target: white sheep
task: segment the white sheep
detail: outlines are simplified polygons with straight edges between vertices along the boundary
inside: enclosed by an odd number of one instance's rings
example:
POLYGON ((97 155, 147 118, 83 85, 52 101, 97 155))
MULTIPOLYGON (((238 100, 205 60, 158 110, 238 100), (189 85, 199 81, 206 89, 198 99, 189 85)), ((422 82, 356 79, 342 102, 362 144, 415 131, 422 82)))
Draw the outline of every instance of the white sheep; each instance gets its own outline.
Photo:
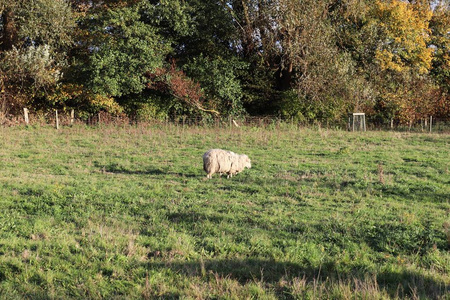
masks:
POLYGON ((246 168, 251 168, 251 161, 247 155, 240 155, 230 151, 219 149, 212 149, 203 154, 203 168, 207 174, 207 178, 212 178, 213 173, 219 173, 219 175, 226 173, 228 178, 232 177, 235 174, 242 172, 246 168))

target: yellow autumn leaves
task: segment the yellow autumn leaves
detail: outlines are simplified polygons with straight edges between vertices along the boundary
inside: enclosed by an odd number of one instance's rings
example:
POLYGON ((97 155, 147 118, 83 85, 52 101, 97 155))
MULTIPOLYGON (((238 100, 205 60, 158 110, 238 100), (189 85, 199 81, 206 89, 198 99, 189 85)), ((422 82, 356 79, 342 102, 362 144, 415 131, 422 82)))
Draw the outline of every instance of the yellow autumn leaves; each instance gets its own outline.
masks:
POLYGON ((374 9, 379 22, 378 26, 383 31, 384 39, 376 51, 375 58, 382 70, 390 70, 401 73, 413 70, 421 74, 426 74, 430 71, 433 55, 433 48, 429 47, 430 34, 429 23, 432 17, 432 12, 429 5, 425 5, 418 1, 414 4, 397 0, 377 0, 374 9))

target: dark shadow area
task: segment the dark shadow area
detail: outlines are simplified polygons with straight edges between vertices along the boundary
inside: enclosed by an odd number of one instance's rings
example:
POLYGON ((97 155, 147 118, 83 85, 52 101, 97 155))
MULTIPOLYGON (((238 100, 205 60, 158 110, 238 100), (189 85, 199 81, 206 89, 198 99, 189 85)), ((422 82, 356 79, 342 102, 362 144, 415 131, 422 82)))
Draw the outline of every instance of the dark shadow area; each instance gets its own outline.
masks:
MULTIPOLYGON (((320 268, 306 267, 298 264, 286 262, 278 262, 271 260, 249 258, 247 259, 225 259, 182 262, 151 262, 146 264, 146 268, 155 270, 169 269, 183 275, 188 276, 204 277, 210 275, 236 280, 243 285, 250 282, 262 282, 272 284, 276 284, 281 280, 290 280, 294 278, 305 278, 308 284, 338 284, 347 282, 353 285, 356 282, 363 283, 369 280, 368 284, 372 284, 375 278, 380 291, 385 291, 392 297, 410 297, 414 295, 434 299, 440 298, 444 297, 450 293, 450 285, 444 282, 440 282, 418 273, 408 271, 396 272, 387 271, 376 274, 367 274, 356 270, 346 273, 337 271, 334 262, 324 263, 320 268)), ((281 290, 277 290, 277 296, 284 298, 290 298, 290 295, 281 290)))
POLYGON ((319 152, 315 153, 305 153, 301 155, 308 156, 316 156, 323 157, 328 156, 332 156, 336 153, 330 153, 332 152, 327 153, 323 152, 319 152))
POLYGON ((224 220, 224 218, 220 216, 216 215, 208 215, 196 212, 191 211, 189 212, 181 212, 171 213, 167 215, 168 220, 174 223, 183 225, 184 226, 190 228, 194 227, 196 223, 201 222, 208 221, 213 222, 218 224, 224 220))
POLYGON ((186 210, 188 211, 178 212, 167 214, 167 219, 175 225, 179 226, 185 229, 194 231, 198 228, 200 228, 202 223, 208 222, 212 223, 218 227, 222 226, 221 223, 232 223, 239 222, 240 230, 243 228, 252 228, 256 226, 261 229, 270 230, 270 226, 268 226, 263 220, 257 219, 250 217, 241 217, 237 218, 235 215, 231 214, 224 213, 223 211, 219 210, 213 213, 208 214, 200 213, 196 211, 190 210, 186 210))
POLYGON ((200 176, 197 174, 191 173, 171 172, 162 170, 158 168, 147 169, 141 170, 132 170, 118 164, 114 163, 107 165, 97 163, 93 163, 95 167, 100 169, 104 173, 120 174, 137 175, 156 175, 154 176, 163 175, 171 175, 177 177, 187 177, 191 178, 200 176))
MULTIPOLYGON (((168 269, 187 277, 194 277, 217 276, 238 281, 242 285, 251 282, 262 282, 277 286, 280 280, 289 281, 295 278, 306 279, 308 284, 315 285, 319 279, 319 284, 331 285, 348 284, 355 290, 366 284, 373 287, 375 282, 380 291, 384 291, 394 298, 416 297, 434 299, 441 298, 450 293, 450 286, 448 282, 440 281, 418 271, 400 270, 395 268, 374 274, 368 266, 363 264, 347 265, 342 265, 331 260, 324 261, 320 267, 314 266, 307 260, 294 263, 257 258, 257 255, 244 259, 211 259, 188 261, 181 261, 171 258, 169 262, 162 259, 166 256, 162 250, 149 253, 150 262, 145 264, 146 268, 160 270, 168 269)), ((277 231, 277 235, 286 234, 288 239, 300 234, 316 235, 317 241, 328 245, 333 244, 344 250, 350 240, 356 243, 364 242, 377 252, 390 253, 386 248, 388 245, 393 253, 416 254, 426 253, 431 246, 444 250, 446 238, 427 223, 421 231, 415 231, 407 225, 387 222, 375 227, 363 223, 356 226, 349 232, 348 226, 330 220, 316 225, 306 233, 304 224, 292 225, 277 231)), ((195 231, 199 224, 209 221, 218 225, 226 220, 225 216, 218 214, 206 214, 193 211, 184 211, 167 214, 167 218, 173 223, 178 225, 187 230, 195 231)), ((264 228, 264 224, 251 218, 240 220, 242 228, 253 228, 256 223, 258 228, 264 228)), ((286 292, 277 291, 277 296, 287 298, 286 292)), ((214 250, 205 245, 207 251, 214 250)), ((168 249, 169 258, 172 255, 168 249)))
POLYGON ((318 276, 322 277, 325 274, 319 274, 318 270, 310 268, 303 268, 298 265, 290 263, 281 263, 273 261, 249 258, 242 260, 235 259, 225 260, 208 260, 200 261, 178 262, 152 262, 147 264, 147 269, 154 269, 158 270, 167 268, 187 276, 202 276, 202 267, 208 273, 212 273, 217 274, 223 278, 227 277, 236 280, 242 284, 245 284, 249 282, 262 280, 268 283, 277 283, 283 276, 290 277, 307 277, 311 276, 312 280, 318 276))
POLYGON ((193 173, 189 173, 173 172, 169 172, 165 173, 165 174, 177 177, 192 178, 197 177, 201 179, 202 177, 197 174, 193 173))
MULTIPOLYGON (((294 171, 289 173, 292 177, 287 179, 274 176, 265 180, 264 184, 269 186, 283 183, 287 181, 289 182, 316 184, 318 189, 323 189, 334 192, 337 188, 343 191, 352 190, 356 192, 365 193, 370 187, 376 195, 381 193, 384 197, 391 197, 398 201, 410 200, 422 202, 439 203, 446 203, 449 197, 445 190, 424 184, 422 186, 419 182, 409 183, 395 182, 391 184, 386 184, 382 183, 377 180, 368 181, 361 177, 355 177, 349 180, 339 180, 339 176, 329 176, 327 170, 319 169, 306 172, 302 171, 294 171)), ((250 179, 256 183, 260 179, 256 178, 250 179)))
POLYGON ((440 203, 445 203, 448 201, 449 195, 443 191, 436 191, 430 188, 426 187, 416 187, 404 188, 393 186, 381 186, 381 190, 385 196, 391 196, 401 200, 403 199, 412 200, 423 202, 440 203))
POLYGON ((104 173, 122 174, 135 175, 162 175, 167 173, 161 170, 162 169, 157 169, 135 170, 131 170, 127 168, 116 163, 106 164, 108 165, 101 164, 97 162, 94 162, 94 166, 99 169, 104 173))

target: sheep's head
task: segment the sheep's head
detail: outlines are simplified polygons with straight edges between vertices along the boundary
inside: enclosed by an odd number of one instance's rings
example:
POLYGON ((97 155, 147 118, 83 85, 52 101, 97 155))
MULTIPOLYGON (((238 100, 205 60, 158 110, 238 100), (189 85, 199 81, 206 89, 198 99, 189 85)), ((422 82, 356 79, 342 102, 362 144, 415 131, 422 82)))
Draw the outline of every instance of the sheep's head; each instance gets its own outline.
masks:
POLYGON ((247 155, 244 155, 244 160, 245 164, 244 162, 244 167, 245 167, 249 169, 251 168, 251 161, 247 155))

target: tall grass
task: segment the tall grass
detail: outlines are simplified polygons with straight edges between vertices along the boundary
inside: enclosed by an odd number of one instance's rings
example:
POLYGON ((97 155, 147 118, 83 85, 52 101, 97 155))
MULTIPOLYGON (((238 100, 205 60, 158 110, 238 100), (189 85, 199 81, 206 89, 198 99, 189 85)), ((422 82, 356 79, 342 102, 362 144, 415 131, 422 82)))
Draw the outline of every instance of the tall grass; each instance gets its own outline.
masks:
POLYGON ((299 128, 288 124, 274 124, 266 127, 214 128, 180 126, 160 124, 149 126, 66 127, 59 131, 49 128, 0 128, 0 295, 7 298, 193 298, 274 299, 367 298, 371 299, 420 298, 445 299, 450 291, 450 259, 448 238, 450 181, 448 152, 450 140, 449 135, 384 132, 355 133, 329 130, 299 128), (202 169, 201 155, 210 148, 224 148, 249 155, 252 160, 252 168, 230 179, 216 176, 208 181, 202 169))

